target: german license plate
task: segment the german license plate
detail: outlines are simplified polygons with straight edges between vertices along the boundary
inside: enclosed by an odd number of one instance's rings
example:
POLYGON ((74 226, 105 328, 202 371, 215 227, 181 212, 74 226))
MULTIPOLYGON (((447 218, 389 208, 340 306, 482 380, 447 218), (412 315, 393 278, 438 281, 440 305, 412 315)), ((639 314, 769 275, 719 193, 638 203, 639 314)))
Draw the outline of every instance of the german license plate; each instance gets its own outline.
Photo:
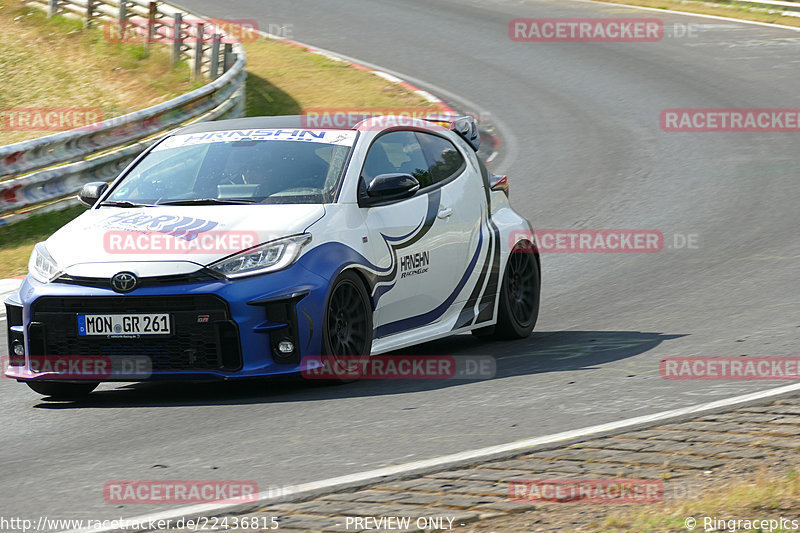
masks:
POLYGON ((78 318, 78 334, 82 336, 134 335, 171 335, 171 323, 169 314, 102 314, 98 315, 80 314, 78 318))

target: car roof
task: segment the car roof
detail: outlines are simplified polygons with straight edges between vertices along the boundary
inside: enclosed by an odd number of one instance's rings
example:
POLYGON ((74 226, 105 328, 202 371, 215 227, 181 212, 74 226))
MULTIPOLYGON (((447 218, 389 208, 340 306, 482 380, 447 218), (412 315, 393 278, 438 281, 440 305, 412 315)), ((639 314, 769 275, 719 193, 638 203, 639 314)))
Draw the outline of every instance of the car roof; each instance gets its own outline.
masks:
POLYGON ((281 115, 277 116, 265 116, 238 118, 195 123, 180 129, 175 132, 177 134, 201 133, 206 132, 232 130, 261 129, 290 128, 305 128, 302 124, 302 117, 299 115, 281 115))
POLYGON ((307 123, 308 118, 301 115, 279 115, 277 116, 264 116, 228 119, 195 123, 177 130, 172 134, 189 134, 231 130, 268 129, 290 128, 295 129, 322 129, 347 131, 358 130, 370 130, 379 131, 387 129, 394 129, 405 126, 420 129, 440 131, 442 127, 428 120, 415 117, 388 115, 379 115, 359 120, 350 127, 334 127, 330 126, 318 127, 312 127, 307 123))

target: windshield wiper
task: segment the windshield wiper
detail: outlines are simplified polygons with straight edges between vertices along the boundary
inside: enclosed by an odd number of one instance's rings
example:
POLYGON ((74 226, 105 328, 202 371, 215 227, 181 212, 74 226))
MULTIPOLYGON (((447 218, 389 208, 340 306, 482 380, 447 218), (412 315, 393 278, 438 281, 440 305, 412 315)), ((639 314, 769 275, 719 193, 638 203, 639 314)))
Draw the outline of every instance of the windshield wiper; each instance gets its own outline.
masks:
POLYGON ((156 205, 217 205, 215 204, 224 205, 251 204, 257 203, 253 200, 224 199, 214 198, 197 198, 199 199, 176 200, 172 201, 160 202, 156 205))
POLYGON ((148 204, 144 204, 136 203, 125 200, 113 201, 115 200, 110 200, 102 202, 97 206, 102 207, 102 206, 119 207, 127 208, 144 207, 151 207, 154 205, 148 204))

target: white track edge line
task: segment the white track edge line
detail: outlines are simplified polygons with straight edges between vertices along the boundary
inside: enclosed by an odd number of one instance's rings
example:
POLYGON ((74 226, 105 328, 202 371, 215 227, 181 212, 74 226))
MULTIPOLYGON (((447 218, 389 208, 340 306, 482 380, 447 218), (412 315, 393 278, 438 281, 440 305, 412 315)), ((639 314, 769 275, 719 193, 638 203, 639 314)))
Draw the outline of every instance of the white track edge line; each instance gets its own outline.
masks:
POLYGON ((400 78, 379 70, 370 70, 371 73, 380 77, 388 81, 395 83, 400 83, 404 82, 400 78))
POLYGON ((441 102, 441 99, 440 99, 429 92, 421 89, 413 91, 413 92, 424 99, 428 101, 428 102, 437 103, 441 102))
POLYGON ((772 23, 756 21, 741 19, 719 15, 714 15, 695 13, 685 11, 665 9, 654 8, 643 6, 638 6, 612 2, 597 0, 572 0, 583 3, 598 4, 644 10, 662 13, 669 13, 690 16, 720 20, 730 21, 762 26, 800 31, 800 27, 790 26, 772 23))
MULTIPOLYGON (((278 499, 294 495, 300 497, 328 489, 333 493, 336 487, 343 487, 356 483, 379 481, 388 476, 411 473, 417 470, 452 466, 471 460, 478 460, 509 452, 523 452, 534 447, 640 425, 658 422, 768 398, 800 390, 800 383, 798 383, 729 398, 622 420, 493 446, 382 468, 287 487, 279 491, 279 496, 274 495, 273 491, 261 492, 256 495, 256 500, 245 504, 239 503, 216 504, 212 503, 186 506, 124 519, 131 523, 146 523, 162 520, 173 520, 190 516, 208 516, 250 508, 255 509, 278 499)), ((64 533, 107 533, 137 530, 113 528, 71 530, 64 533)))
MULTIPOLYGON (((391 82, 401 84, 405 83, 416 87, 414 93, 427 93, 431 98, 431 103, 444 103, 444 101, 435 94, 444 95, 465 105, 480 114, 487 114, 483 108, 464 98, 440 87, 422 81, 418 79, 350 56, 308 44, 300 41, 290 40, 280 36, 261 31, 256 31, 259 35, 275 41, 287 41, 305 48, 313 53, 318 53, 330 58, 366 67, 371 73, 391 82), (419 86, 428 86, 433 92, 426 91, 419 86)), ((506 144, 511 147, 507 153, 516 157, 516 144, 512 138, 506 140, 506 144)), ((491 163, 500 153, 495 149, 486 161, 491 163)), ((504 132, 504 126, 496 123, 497 129, 504 132)), ((507 155, 506 159, 513 159, 507 155)), ((449 105, 445 104, 448 108, 452 109, 449 105)), ((427 100, 427 96, 421 96, 427 100)))

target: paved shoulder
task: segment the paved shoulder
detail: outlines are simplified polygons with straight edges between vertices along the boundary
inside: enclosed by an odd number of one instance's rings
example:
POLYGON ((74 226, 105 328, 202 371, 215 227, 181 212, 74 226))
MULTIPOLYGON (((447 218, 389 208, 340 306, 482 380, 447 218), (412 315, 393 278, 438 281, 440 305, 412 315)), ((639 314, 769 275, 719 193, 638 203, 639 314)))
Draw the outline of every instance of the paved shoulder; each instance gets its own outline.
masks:
POLYGON ((359 490, 333 493, 308 500, 271 505, 254 513, 228 516, 232 520, 261 524, 278 523, 280 531, 296 532, 361 531, 560 531, 584 526, 623 506, 697 497, 705 489, 729 477, 759 470, 762 466, 789 467, 795 465, 800 444, 800 398, 772 402, 768 405, 742 407, 724 413, 703 415, 692 420, 591 439, 563 447, 525 453, 510 459, 486 462, 405 479, 374 484, 359 490), (598 503, 577 513, 562 503, 582 501, 598 503))

